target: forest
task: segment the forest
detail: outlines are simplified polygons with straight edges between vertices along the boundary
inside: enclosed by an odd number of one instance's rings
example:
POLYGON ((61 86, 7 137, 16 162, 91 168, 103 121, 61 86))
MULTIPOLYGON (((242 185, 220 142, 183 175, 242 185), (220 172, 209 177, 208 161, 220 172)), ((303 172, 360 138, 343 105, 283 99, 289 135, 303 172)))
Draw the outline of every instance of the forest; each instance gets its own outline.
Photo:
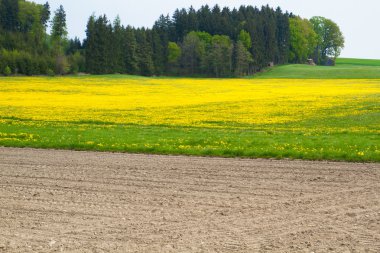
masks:
POLYGON ((62 5, 52 13, 48 2, 42 5, 24 0, 0 0, 0 73, 4 75, 54 75, 75 74, 80 72, 94 74, 125 74, 149 76, 186 76, 229 77, 251 75, 269 66, 291 63, 305 63, 311 58, 317 65, 333 65, 344 46, 344 38, 337 24, 331 20, 323 17, 314 17, 309 20, 284 11, 280 8, 244 6, 232 9, 205 5, 197 10, 192 7, 185 9, 178 9, 170 16, 161 15, 151 28, 124 26, 118 17, 111 22, 106 15, 89 17, 86 29, 86 37, 82 41, 77 38, 69 38, 67 30, 66 13, 62 5))

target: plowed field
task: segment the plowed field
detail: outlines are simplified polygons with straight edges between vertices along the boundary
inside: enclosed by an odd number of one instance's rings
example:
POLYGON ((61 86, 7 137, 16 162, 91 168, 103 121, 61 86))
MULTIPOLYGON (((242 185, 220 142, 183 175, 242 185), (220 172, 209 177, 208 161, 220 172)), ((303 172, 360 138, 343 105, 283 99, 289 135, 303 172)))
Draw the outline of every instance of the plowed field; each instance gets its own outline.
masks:
POLYGON ((0 148, 0 252, 230 252, 380 252, 380 165, 347 163, 234 159, 162 156, 22 149, 12 149, 0 148))

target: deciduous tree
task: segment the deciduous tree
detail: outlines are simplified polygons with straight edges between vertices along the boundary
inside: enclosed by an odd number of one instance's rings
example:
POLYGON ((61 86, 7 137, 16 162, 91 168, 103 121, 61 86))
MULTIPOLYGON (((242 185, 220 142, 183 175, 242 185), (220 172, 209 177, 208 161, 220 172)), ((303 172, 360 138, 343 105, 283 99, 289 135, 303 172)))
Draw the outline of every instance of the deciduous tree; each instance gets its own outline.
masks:
POLYGON ((168 55, 169 73, 172 74, 178 74, 179 61, 181 57, 181 48, 174 42, 169 42, 168 47, 168 55))
POLYGON ((196 32, 190 32, 190 33, 186 35, 182 44, 182 51, 181 60, 184 72, 186 74, 195 75, 193 74, 199 73, 203 59, 205 56, 205 44, 199 37, 196 32))
POLYGON ((345 41, 342 33, 339 27, 336 23, 329 19, 323 17, 314 17, 310 20, 317 35, 317 45, 314 56, 314 60, 320 64, 325 64, 329 58, 333 58, 334 60, 340 55, 341 51, 344 47, 344 43, 345 41))
POLYGON ((294 17, 289 19, 290 27, 289 25, 290 31, 290 43, 289 60, 293 63, 305 63, 306 61, 313 53, 317 44, 317 36, 313 29, 313 27, 310 21, 306 19, 303 19, 299 17, 294 17))

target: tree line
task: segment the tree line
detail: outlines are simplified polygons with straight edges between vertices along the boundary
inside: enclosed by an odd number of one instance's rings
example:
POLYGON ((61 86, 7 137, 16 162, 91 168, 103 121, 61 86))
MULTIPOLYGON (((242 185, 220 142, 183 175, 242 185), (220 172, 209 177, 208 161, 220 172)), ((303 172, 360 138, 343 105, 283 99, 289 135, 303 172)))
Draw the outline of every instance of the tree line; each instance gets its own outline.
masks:
POLYGON ((87 37, 85 41, 87 70, 91 73, 97 74, 114 73, 114 72, 147 75, 202 75, 219 77, 251 74, 265 67, 270 63, 281 64, 288 62, 289 46, 289 13, 283 13, 280 8, 274 10, 266 5, 260 9, 250 6, 231 10, 227 8, 222 9, 217 5, 212 8, 206 5, 196 11, 195 8, 176 10, 172 17, 162 15, 155 23, 151 29, 144 28, 122 27, 118 18, 111 25, 106 16, 90 17, 87 27, 87 37))
POLYGON ((49 75, 73 73, 81 71, 85 71, 84 64, 85 59, 80 51, 82 44, 79 39, 69 40, 68 37, 66 21, 66 13, 62 5, 52 15, 48 1, 43 5, 24 0, 0 0, 0 74, 9 75, 13 74, 32 75, 49 75), (47 28, 51 26, 51 33, 47 34, 47 28))
POLYGON ((331 20, 321 17, 315 17, 310 20, 304 19, 291 13, 284 12, 279 8, 243 6, 237 9, 221 8, 217 5, 211 8, 207 4, 196 11, 192 6, 188 9, 177 9, 172 16, 161 15, 151 28, 138 28, 122 25, 119 16, 112 22, 104 15, 97 17, 93 15, 89 18, 86 29, 86 37, 82 42, 78 38, 68 39, 65 10, 61 5, 51 17, 49 4, 40 5, 24 0, 0 0, 0 72, 4 74, 24 74, 28 75, 43 74, 62 74, 84 72, 95 74, 107 74, 120 73, 149 76, 156 75, 227 77, 251 75, 270 65, 293 63, 303 63, 312 58, 316 64, 331 64, 339 54, 344 45, 344 38, 338 26, 331 20), (52 33, 47 34, 47 28, 50 24, 52 33))

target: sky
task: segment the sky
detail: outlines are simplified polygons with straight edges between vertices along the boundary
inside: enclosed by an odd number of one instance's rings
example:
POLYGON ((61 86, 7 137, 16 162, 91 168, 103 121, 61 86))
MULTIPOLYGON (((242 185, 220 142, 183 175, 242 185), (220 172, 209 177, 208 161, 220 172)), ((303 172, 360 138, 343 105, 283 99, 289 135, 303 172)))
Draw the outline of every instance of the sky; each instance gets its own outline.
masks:
MULTIPOLYGON (((375 59, 380 59, 380 31, 379 27, 380 5, 380 0, 270 0, 161 0, 80 0, 76 1, 70 0, 48 0, 51 7, 52 13, 62 4, 66 11, 69 36, 73 38, 76 36, 82 39, 85 37, 85 29, 89 16, 93 14, 98 15, 106 14, 111 21, 119 14, 122 24, 126 25, 151 27, 161 14, 172 14, 176 8, 188 8, 192 6, 196 9, 206 4, 213 7, 216 3, 221 7, 237 8, 241 5, 247 5, 260 6, 268 4, 273 7, 279 6, 283 9, 305 18, 310 18, 314 16, 322 16, 331 19, 339 25, 345 37, 346 42, 341 57, 345 57, 375 59)), ((47 0, 33 0, 37 3, 45 3, 47 0)))

